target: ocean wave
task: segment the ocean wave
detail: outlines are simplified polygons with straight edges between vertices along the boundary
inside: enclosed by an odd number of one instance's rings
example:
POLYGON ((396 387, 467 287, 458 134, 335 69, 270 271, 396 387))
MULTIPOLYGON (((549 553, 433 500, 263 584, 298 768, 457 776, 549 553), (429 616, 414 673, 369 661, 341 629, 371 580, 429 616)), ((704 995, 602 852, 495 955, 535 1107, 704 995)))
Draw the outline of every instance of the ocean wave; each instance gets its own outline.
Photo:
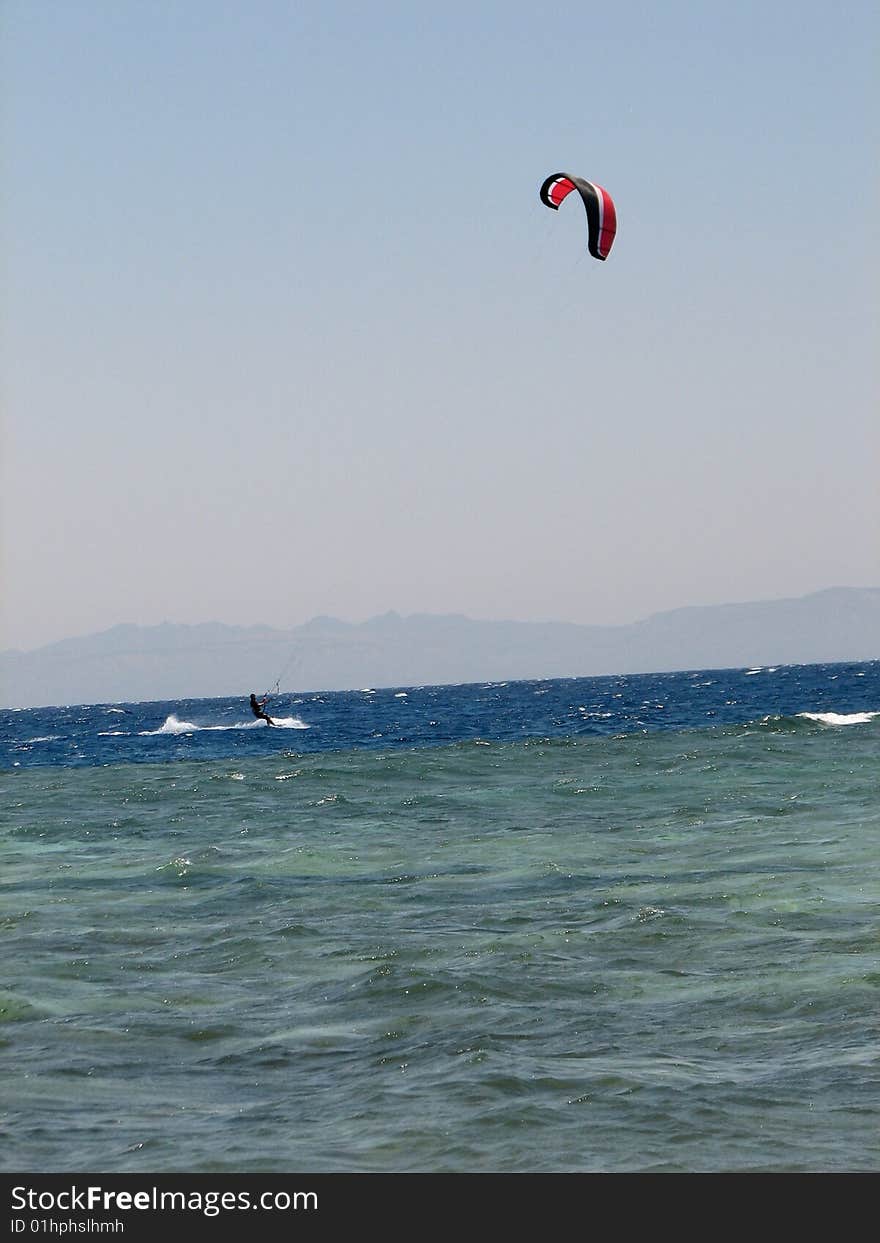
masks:
MULTIPOLYGON (((140 736, 176 736, 199 732, 221 732, 270 728, 258 720, 219 725, 203 725, 179 719, 175 714, 170 714, 158 729, 139 731, 140 736)), ((289 729, 307 729, 310 727, 297 717, 273 717, 273 727, 289 729)))
POLYGON ((868 723, 880 715, 879 711, 861 712, 844 714, 831 712, 821 712, 817 713, 805 712, 797 713, 798 717, 824 724, 834 726, 844 726, 868 723))
MULTIPOLYGON (((725 733, 733 735, 744 731, 753 731, 757 729, 774 733, 808 733, 814 731, 817 726, 837 727, 868 724, 880 715, 879 711, 871 711, 847 713, 802 711, 790 714, 770 714, 737 724, 726 724, 721 727, 725 733)), ((718 727, 708 726, 711 730, 718 727)))

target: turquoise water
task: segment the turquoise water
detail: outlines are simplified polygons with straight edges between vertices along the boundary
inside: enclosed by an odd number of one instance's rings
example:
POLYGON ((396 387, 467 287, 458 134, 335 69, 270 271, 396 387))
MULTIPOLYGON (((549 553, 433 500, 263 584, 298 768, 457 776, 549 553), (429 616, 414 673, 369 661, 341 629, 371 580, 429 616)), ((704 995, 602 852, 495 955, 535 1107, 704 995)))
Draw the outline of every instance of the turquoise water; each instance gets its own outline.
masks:
POLYGON ((434 747, 368 747, 305 753, 273 740, 273 752, 165 762, 7 768, 4 774, 1 1034, 3 1169, 42 1171, 562 1171, 869 1170, 879 1166, 880 818, 877 766, 880 719, 839 698, 837 717, 771 716, 734 725, 508 741, 477 737, 434 747))

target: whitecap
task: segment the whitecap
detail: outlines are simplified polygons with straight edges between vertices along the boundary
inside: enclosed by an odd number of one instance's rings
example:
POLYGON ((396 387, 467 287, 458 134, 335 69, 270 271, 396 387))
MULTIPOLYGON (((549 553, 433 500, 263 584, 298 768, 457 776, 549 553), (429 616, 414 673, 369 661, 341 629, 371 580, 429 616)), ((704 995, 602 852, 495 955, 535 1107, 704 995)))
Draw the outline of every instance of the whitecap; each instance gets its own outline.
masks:
MULTIPOLYGON (((140 731, 140 736, 176 736, 198 732, 223 732, 233 730, 267 729, 272 728, 257 720, 221 725, 199 725, 192 722, 179 720, 175 714, 170 714, 158 729, 140 731)), ((309 729, 308 725, 297 717, 273 718, 274 727, 285 729, 309 729)))
POLYGON ((880 715, 879 711, 844 714, 834 713, 833 712, 819 713, 801 712, 798 716, 824 724, 836 726, 841 726, 868 723, 876 717, 880 715))
POLYGON ((198 731, 201 727, 193 723, 185 721, 180 721, 175 714, 170 714, 166 719, 162 726, 155 730, 147 730, 139 731, 141 736, 167 735, 176 735, 198 731))

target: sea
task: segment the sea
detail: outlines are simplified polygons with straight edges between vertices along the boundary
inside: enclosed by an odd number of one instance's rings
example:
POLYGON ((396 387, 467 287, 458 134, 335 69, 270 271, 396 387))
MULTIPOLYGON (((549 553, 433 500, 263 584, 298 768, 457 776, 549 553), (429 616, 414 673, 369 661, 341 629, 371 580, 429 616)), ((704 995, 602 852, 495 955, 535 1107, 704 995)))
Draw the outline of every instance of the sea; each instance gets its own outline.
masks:
POLYGON ((0 711, 0 1132, 0 1168, 6 1171, 404 1173, 793 1172, 877 1171, 880 1161, 880 661, 319 693, 283 692, 269 703, 274 728, 251 717, 246 697, 69 706, 0 711))

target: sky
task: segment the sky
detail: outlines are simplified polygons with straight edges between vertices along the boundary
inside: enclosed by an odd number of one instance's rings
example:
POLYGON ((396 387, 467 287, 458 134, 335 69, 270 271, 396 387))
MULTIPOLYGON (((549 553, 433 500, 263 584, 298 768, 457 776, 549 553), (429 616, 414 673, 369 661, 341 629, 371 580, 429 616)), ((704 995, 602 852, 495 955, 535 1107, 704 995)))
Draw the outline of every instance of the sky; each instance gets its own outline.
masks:
POLYGON ((880 586, 880 434, 878 430, 878 8, 868 0, 836 6, 804 0, 559 3, 298 0, 4 0, 2 12, 2 418, 0 482, 0 648, 30 648, 126 622, 296 625, 321 614, 358 622, 379 613, 462 613, 475 618, 623 624, 677 606, 791 597, 834 586, 880 586), (573 198, 551 213, 537 199, 543 178, 563 170, 606 186, 617 204, 618 238, 606 264, 587 254, 585 214, 573 198))

